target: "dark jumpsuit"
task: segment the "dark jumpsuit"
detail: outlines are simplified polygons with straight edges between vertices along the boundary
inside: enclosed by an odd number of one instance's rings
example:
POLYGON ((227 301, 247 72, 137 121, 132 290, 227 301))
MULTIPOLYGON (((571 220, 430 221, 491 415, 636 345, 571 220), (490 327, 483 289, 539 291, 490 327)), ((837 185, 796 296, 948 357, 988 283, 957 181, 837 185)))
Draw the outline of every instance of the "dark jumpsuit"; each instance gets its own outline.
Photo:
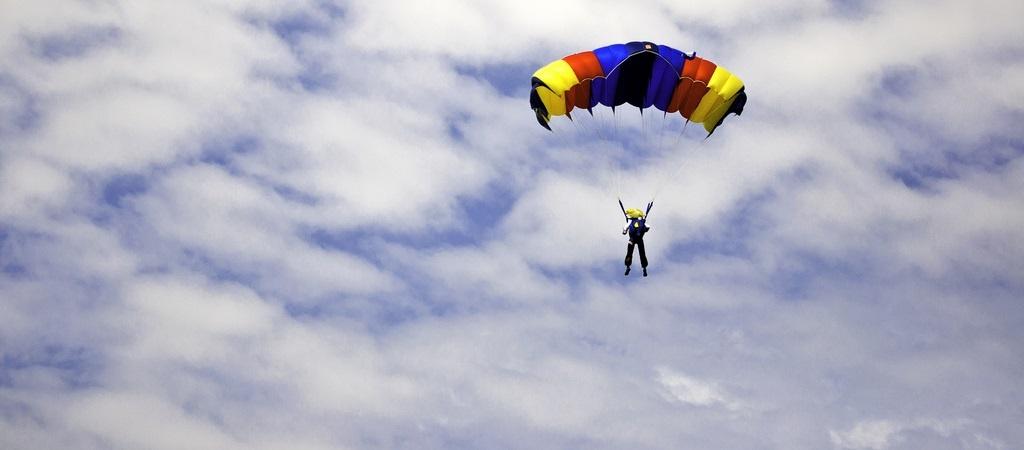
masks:
POLYGON ((628 226, 629 241, 625 258, 625 265, 627 268, 631 266, 634 250, 634 246, 638 247, 641 265, 645 269, 648 265, 648 261, 646 256, 643 238, 644 234, 649 230, 645 223, 646 218, 630 219, 628 226))

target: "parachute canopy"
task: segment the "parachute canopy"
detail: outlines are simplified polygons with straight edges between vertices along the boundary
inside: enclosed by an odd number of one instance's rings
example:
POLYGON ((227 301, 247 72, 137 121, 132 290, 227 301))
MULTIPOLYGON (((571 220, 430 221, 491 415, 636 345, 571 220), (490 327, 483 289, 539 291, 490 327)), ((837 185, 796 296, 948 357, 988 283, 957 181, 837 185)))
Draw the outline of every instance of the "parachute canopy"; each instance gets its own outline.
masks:
POLYGON ((574 107, 590 110, 599 104, 613 108, 628 103, 641 109, 653 107, 666 113, 678 113, 688 121, 702 124, 710 136, 730 113, 741 114, 746 101, 743 82, 723 67, 693 54, 688 55, 670 47, 646 42, 631 42, 624 44, 616 44, 567 56, 538 69, 533 75, 530 102, 539 123, 550 130, 548 123, 553 116, 569 116, 574 107))

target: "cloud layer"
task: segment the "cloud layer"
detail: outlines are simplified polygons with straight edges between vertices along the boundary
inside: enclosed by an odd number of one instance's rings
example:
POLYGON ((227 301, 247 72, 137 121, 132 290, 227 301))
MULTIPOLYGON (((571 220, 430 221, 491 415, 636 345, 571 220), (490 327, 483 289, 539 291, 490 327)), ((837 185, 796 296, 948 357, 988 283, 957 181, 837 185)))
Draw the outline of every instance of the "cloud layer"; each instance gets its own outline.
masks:
POLYGON ((18 2, 0 15, 0 448, 956 448, 1005 449, 1021 441, 1024 271, 1024 57, 1023 6, 1014 2, 729 1, 725 2, 469 2, 454 0, 415 5, 404 2, 18 2), (635 109, 559 121, 553 134, 537 126, 527 106, 528 77, 538 66, 575 51, 641 38, 713 58, 744 78, 751 101, 710 139, 635 109), (618 194, 633 205, 656 199, 648 242, 652 276, 623 278, 618 194))

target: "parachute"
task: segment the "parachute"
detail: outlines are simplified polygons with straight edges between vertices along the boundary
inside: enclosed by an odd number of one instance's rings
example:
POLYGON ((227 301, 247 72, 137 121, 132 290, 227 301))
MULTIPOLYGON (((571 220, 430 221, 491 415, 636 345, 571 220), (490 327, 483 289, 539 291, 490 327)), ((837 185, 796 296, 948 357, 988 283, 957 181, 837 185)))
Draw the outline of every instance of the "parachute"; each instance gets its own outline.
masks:
MULTIPOLYGON (((656 164, 646 164, 644 177, 630 175, 631 181, 638 181, 646 187, 651 172, 662 172, 673 165, 661 153, 664 133, 678 124, 680 138, 689 123, 702 124, 706 133, 705 142, 730 114, 742 114, 747 98, 743 81, 726 69, 709 60, 697 57, 695 52, 689 55, 670 47, 649 42, 631 42, 611 45, 570 55, 543 66, 534 73, 531 80, 530 104, 540 125, 552 132, 551 120, 557 116, 566 116, 573 125, 583 131, 586 120, 572 120, 573 109, 585 109, 597 125, 592 128, 598 139, 574 143, 579 148, 586 148, 590 157, 577 159, 608 164, 626 164, 625 170, 611 167, 602 172, 617 178, 621 172, 637 172, 637 166, 627 167, 649 157, 658 158, 656 164), (640 109, 640 136, 630 135, 619 141, 619 121, 614 108, 629 104, 640 109), (652 114, 644 114, 644 110, 651 107, 663 112, 658 134, 653 140, 646 135, 656 127, 647 120, 652 114), (607 128, 600 124, 604 109, 599 106, 611 107, 613 127, 607 128)), ((647 262, 642 236, 647 229, 646 219, 663 184, 656 184, 645 210, 625 207, 616 181, 620 209, 626 219, 630 240, 625 261, 625 275, 629 275, 634 245, 639 247, 641 262, 647 277, 647 262)), ((661 173, 661 182, 673 179, 673 174, 661 173)), ((564 138, 564 132, 552 135, 564 138)))
POLYGON ((642 109, 653 107, 667 114, 679 113, 687 122, 702 123, 709 136, 718 128, 729 114, 740 115, 747 100, 742 80, 721 66, 696 56, 695 52, 689 55, 670 47, 649 42, 631 42, 624 44, 616 44, 570 55, 546 65, 534 73, 531 82, 530 104, 540 125, 551 131, 549 123, 554 116, 567 116, 571 121, 574 108, 582 108, 593 114, 593 108, 599 105, 615 108, 627 103, 642 109))

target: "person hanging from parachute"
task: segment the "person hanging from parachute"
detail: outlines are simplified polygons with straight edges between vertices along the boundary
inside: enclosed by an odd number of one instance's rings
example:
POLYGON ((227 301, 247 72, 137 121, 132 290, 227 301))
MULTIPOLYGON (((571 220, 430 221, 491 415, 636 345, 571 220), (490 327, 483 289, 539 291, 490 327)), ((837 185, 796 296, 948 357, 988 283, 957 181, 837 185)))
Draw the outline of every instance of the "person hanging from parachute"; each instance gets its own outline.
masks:
MULTIPOLYGON (((551 131, 550 121, 556 116, 563 116, 572 121, 572 109, 582 109, 594 116, 593 109, 601 105, 610 107, 614 117, 617 107, 627 103, 642 110, 652 107, 664 113, 665 118, 677 114, 688 123, 702 124, 709 138, 730 114, 741 115, 747 100, 744 83, 740 78, 716 63, 696 56, 696 52, 687 54, 668 46, 641 41, 615 44, 566 56, 539 68, 531 78, 530 104, 540 125, 551 131)), ((629 275, 634 247, 638 247, 645 277, 648 263, 642 236, 651 228, 646 225, 646 219, 653 202, 653 195, 646 211, 620 206, 627 220, 627 228, 622 232, 629 235, 625 274, 629 275)))
POLYGON ((628 235, 628 241, 625 259, 625 270, 624 275, 628 276, 631 270, 634 248, 638 250, 644 278, 648 276, 647 270, 648 264, 643 237, 651 228, 646 224, 647 216, 654 202, 649 202, 645 211, 633 208, 625 209, 620 198, 619 203, 626 220, 626 224, 622 231, 622 235, 628 235))

